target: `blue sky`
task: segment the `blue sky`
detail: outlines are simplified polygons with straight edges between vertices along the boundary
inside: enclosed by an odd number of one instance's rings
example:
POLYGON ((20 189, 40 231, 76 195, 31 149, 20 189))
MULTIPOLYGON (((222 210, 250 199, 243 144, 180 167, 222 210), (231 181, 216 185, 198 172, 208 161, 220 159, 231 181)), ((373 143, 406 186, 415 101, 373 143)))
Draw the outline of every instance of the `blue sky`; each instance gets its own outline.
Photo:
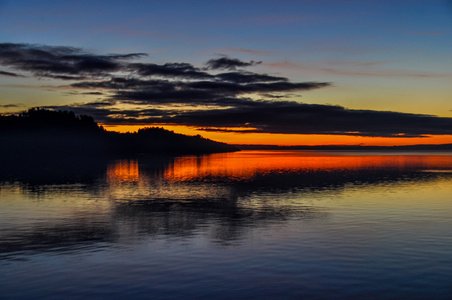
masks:
MULTIPOLYGON (((452 5, 450 1, 437 0, 423 1, 384 0, 372 1, 307 1, 88 1, 0 1, 0 43, 18 43, 77 47, 94 54, 121 53, 147 53, 148 57, 140 57, 137 61, 164 64, 170 62, 184 62, 201 68, 208 60, 226 56, 244 61, 262 61, 252 67, 252 71, 286 78, 292 82, 329 82, 328 87, 286 95, 288 100, 312 104, 340 105, 346 108, 434 115, 442 117, 452 117, 451 97, 452 93, 452 5)), ((72 94, 60 87, 67 83, 58 80, 33 76, 15 77, 1 76, 0 111, 22 110, 34 106, 65 105, 99 100, 98 96, 72 94)), ((11 66, 3 66, 2 71, 11 71, 11 66)))

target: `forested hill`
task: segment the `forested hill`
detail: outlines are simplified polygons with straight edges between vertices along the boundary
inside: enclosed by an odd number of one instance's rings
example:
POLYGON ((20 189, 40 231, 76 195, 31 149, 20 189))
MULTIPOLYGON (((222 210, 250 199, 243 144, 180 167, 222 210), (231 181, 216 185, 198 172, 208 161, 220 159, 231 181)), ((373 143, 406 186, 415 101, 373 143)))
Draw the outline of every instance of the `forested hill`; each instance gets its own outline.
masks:
POLYGON ((236 147, 223 143, 217 142, 197 136, 187 136, 160 128, 144 128, 135 133, 120 133, 106 131, 89 116, 76 116, 73 112, 63 111, 54 111, 34 108, 17 115, 0 115, 0 152, 4 155, 32 155, 36 154, 43 155, 88 154, 128 154, 151 153, 186 154, 195 154, 238 151, 236 147))

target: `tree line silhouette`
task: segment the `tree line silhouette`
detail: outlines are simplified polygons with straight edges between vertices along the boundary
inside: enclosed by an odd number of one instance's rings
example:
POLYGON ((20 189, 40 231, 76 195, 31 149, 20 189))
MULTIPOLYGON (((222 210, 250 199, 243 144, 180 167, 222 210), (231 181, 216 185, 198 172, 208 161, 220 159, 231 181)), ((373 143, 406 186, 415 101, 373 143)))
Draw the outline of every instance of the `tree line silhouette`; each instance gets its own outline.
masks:
POLYGON ((112 155, 117 154, 161 153, 174 154, 195 154, 236 151, 239 149, 227 144, 213 141, 199 136, 190 136, 179 134, 157 127, 144 128, 134 133, 122 133, 106 131, 103 127, 98 125, 91 116, 83 115, 77 116, 71 111, 56 111, 37 108, 33 108, 19 114, 13 115, 0 115, 0 154, 13 156, 22 155, 48 155, 87 154, 112 155))

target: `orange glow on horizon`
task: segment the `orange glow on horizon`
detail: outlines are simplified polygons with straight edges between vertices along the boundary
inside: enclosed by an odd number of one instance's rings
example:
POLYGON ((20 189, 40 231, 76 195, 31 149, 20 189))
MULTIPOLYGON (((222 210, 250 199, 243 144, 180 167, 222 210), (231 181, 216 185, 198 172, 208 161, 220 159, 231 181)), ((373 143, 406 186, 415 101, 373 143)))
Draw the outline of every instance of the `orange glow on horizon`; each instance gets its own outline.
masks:
POLYGON ((162 127, 168 130, 187 135, 199 135, 213 140, 230 144, 276 145, 285 146, 307 145, 311 146, 318 145, 353 145, 376 146, 389 146, 425 144, 445 144, 452 143, 452 135, 446 135, 431 136, 423 138, 398 138, 368 137, 337 135, 312 135, 290 134, 249 133, 241 133, 219 132, 197 130, 195 127, 164 125, 102 125, 107 130, 121 132, 135 132, 139 129, 147 127, 162 127))

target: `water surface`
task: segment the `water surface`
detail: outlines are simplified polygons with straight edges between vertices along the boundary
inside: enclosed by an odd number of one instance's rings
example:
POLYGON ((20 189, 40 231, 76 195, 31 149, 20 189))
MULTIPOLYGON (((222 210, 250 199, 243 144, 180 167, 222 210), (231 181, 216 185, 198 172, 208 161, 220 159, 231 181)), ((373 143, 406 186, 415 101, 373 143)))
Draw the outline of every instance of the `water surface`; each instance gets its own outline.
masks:
POLYGON ((33 298, 59 299, 100 298, 116 299, 223 298, 288 298, 345 299, 355 298, 378 299, 450 299, 452 295, 452 235, 452 155, 447 153, 427 154, 276 151, 244 151, 234 153, 178 157, 143 157, 109 160, 95 159, 53 160, 3 163, 0 177, 0 298, 28 299, 33 298))

